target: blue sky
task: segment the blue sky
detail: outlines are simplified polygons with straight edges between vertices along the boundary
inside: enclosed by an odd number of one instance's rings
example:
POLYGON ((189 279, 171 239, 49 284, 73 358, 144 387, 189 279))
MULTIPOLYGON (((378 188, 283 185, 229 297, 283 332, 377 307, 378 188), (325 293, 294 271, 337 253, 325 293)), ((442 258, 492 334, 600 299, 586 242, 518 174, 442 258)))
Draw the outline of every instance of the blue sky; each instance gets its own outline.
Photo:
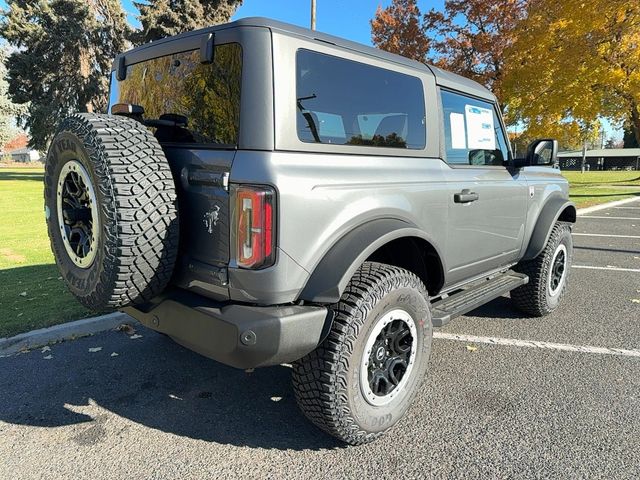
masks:
MULTIPOLYGON (((362 43, 371 44, 369 20, 373 17, 378 5, 386 6, 392 2, 389 0, 317 0, 317 30, 362 43)), ((310 21, 310 0, 244 0, 243 4, 237 11, 232 19, 254 16, 262 16, 272 18, 305 27, 309 27, 310 21)), ((421 10, 425 12, 432 8, 442 9, 445 0, 419 0, 418 4, 421 10)), ((133 25, 137 24, 135 17, 137 11, 130 0, 122 0, 123 6, 129 15, 129 20, 133 25)))

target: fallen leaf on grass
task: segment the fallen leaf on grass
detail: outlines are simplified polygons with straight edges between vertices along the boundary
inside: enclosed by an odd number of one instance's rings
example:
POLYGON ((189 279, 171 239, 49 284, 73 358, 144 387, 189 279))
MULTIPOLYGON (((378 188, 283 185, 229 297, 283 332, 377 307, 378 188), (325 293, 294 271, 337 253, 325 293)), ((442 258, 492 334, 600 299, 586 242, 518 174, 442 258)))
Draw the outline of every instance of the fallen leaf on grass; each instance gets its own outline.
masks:
POLYGON ((52 350, 51 349, 49 346, 44 346, 43 348, 42 346, 41 352, 44 353, 52 350))
POLYGON ((87 350, 91 353, 93 353, 98 352, 102 350, 102 347, 93 347, 95 348, 90 348, 87 350))
POLYGON ((19 317, 23 316, 23 313, 18 313, 17 317, 19 318, 19 317))
POLYGON ((52 355, 48 355, 44 357, 43 358, 43 359, 48 360, 52 359, 53 357, 52 355))
POLYGON ((112 352, 110 356, 113 357, 119 356, 119 354, 115 352, 112 352))
POLYGON ((467 344, 466 349, 471 352, 476 352, 474 351, 478 350, 478 347, 476 346, 472 346, 468 345, 467 344))
POLYGON ((142 335, 136 334, 129 336, 130 339, 135 339, 142 338, 142 335))
POLYGON ((123 332, 129 335, 132 335, 136 333, 136 331, 134 327, 129 324, 125 323, 119 325, 115 330, 123 332))
POLYGON ((20 293, 19 296, 24 297, 28 296, 27 295, 27 293, 28 292, 24 291, 20 293))

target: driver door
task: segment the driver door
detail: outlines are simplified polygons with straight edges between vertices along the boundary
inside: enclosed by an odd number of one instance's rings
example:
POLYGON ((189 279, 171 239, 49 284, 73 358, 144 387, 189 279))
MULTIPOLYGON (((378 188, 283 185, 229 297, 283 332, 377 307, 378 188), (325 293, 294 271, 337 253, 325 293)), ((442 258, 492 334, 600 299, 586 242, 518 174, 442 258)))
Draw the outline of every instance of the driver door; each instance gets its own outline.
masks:
POLYGON ((508 143, 495 104, 452 91, 442 90, 441 94, 444 126, 444 158, 446 162, 445 177, 447 185, 449 220, 447 227, 446 257, 447 261, 447 281, 449 285, 483 274, 515 262, 522 246, 527 208, 528 184, 519 172, 506 168, 509 157, 508 143))

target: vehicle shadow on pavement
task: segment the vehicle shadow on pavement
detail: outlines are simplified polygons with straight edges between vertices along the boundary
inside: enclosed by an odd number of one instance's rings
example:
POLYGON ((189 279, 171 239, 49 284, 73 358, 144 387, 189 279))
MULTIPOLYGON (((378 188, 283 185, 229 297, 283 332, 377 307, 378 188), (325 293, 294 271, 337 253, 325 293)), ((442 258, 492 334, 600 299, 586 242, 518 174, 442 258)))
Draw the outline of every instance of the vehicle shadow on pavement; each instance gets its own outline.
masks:
POLYGON ((499 319, 523 319, 530 320, 530 318, 525 314, 516 309, 509 298, 502 296, 504 297, 499 297, 487 303, 480 307, 465 314, 465 316, 482 318, 499 319))
MULTIPOLYGON (((341 443, 311 425, 297 409, 290 383, 290 368, 282 366, 258 369, 250 373, 230 368, 186 350, 169 339, 149 330, 139 328, 143 337, 132 339, 122 332, 110 332, 52 346, 45 354, 38 351, 0 359, 0 420, 8 423, 44 427, 56 427, 86 423, 89 430, 96 421, 90 416, 76 412, 79 408, 93 403, 119 416, 147 427, 173 434, 211 442, 270 449, 311 450, 342 447, 341 443), (88 350, 103 347, 97 353, 88 350)), ((101 439, 90 438, 91 443, 101 439)))

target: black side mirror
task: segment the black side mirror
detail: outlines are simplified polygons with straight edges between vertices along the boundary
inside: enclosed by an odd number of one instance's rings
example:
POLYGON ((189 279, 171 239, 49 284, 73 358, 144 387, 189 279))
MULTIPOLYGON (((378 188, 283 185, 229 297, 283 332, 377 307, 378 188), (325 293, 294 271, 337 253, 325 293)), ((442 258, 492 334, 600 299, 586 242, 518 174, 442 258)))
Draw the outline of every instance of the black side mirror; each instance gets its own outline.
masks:
POLYGON ((556 166, 558 162, 558 144, 557 140, 551 139, 539 139, 530 143, 527 149, 526 157, 522 158, 514 158, 511 163, 512 167, 517 169, 529 166, 556 166))
POLYGON ((526 158, 529 166, 552 166, 557 164, 558 160, 558 144, 557 140, 551 139, 539 139, 534 141, 528 146, 526 158))

